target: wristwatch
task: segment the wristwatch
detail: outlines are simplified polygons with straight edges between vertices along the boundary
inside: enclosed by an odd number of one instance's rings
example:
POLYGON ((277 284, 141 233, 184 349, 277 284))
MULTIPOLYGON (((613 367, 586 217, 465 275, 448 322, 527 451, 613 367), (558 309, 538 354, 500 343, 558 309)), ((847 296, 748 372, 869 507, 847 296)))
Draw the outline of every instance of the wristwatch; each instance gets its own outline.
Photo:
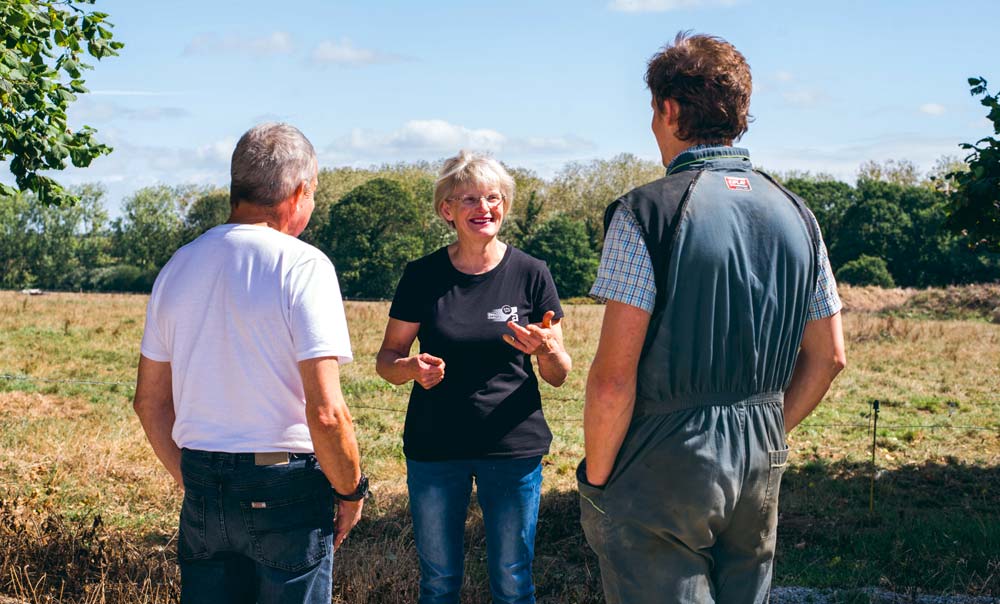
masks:
POLYGON ((369 491, 369 481, 367 476, 362 473, 357 487, 353 493, 349 494, 341 494, 334 489, 334 493, 338 499, 345 501, 354 502, 365 498, 369 491))

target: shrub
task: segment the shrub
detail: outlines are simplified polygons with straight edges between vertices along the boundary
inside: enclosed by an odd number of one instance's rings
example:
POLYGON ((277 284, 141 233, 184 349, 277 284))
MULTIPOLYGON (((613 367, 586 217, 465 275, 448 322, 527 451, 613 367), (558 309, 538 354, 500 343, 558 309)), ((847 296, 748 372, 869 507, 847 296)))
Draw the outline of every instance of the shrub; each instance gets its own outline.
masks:
POLYGON ((878 256, 862 255, 856 259, 846 263, 836 273, 837 280, 854 285, 873 285, 886 288, 895 288, 895 282, 884 260, 878 256))
POLYGON ((159 270, 145 270, 132 265, 115 265, 96 269, 90 272, 89 279, 89 285, 93 290, 107 292, 150 292, 159 270))

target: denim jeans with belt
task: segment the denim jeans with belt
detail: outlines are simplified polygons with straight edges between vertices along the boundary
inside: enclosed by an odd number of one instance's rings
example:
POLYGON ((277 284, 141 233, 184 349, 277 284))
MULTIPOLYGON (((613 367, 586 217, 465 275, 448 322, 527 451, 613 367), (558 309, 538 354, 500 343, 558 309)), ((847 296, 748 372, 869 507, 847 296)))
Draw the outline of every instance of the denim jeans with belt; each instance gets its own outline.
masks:
POLYGON ((477 499, 483 512, 490 586, 494 604, 529 604, 535 602, 532 567, 541 485, 541 456, 522 459, 479 459, 435 462, 407 461, 407 480, 416 547, 420 564, 420 604, 458 604, 463 579, 464 557, 464 529, 474 479, 477 487, 477 499))
POLYGON ((312 454, 293 455, 288 464, 257 466, 253 453, 222 453, 182 449, 181 468, 185 489, 180 521, 178 552, 181 574, 181 600, 183 604, 212 603, 331 603, 332 591, 334 493, 312 454))

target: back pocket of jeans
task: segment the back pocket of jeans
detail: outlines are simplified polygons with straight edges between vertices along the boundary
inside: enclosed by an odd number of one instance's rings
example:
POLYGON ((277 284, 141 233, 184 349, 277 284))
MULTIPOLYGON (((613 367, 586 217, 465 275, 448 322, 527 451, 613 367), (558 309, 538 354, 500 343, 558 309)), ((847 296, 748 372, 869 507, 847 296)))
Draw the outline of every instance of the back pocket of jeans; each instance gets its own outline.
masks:
POLYGON ((761 536, 766 539, 773 533, 777 523, 778 501, 781 480, 784 472, 787 468, 790 449, 786 448, 768 451, 769 467, 766 489, 763 500, 761 513, 763 522, 761 536))
POLYGON ((261 563, 276 569, 297 572, 312 566, 324 558, 332 548, 333 524, 333 490, 326 489, 319 492, 313 491, 282 499, 244 501, 240 503, 246 526, 257 560, 261 563))
POLYGON ((178 545, 178 557, 182 560, 202 559, 208 557, 209 553, 206 538, 206 501, 204 496, 186 489, 184 496, 180 515, 178 545))

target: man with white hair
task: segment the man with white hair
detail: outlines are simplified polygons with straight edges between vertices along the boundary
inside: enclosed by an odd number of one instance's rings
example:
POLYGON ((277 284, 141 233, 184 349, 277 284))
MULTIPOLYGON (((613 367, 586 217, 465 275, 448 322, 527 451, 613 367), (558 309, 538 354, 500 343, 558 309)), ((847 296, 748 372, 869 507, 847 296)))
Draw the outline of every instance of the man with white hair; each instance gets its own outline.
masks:
POLYGON ((331 599, 333 553, 360 518, 367 482, 359 467, 359 453, 351 418, 339 386, 339 365, 353 359, 335 268, 321 251, 297 239, 313 212, 318 169, 314 148, 301 132, 290 125, 270 123, 254 127, 242 136, 233 154, 231 166, 230 219, 177 251, 157 277, 147 309, 134 407, 156 455, 184 491, 178 543, 182 602, 330 603, 331 599))

